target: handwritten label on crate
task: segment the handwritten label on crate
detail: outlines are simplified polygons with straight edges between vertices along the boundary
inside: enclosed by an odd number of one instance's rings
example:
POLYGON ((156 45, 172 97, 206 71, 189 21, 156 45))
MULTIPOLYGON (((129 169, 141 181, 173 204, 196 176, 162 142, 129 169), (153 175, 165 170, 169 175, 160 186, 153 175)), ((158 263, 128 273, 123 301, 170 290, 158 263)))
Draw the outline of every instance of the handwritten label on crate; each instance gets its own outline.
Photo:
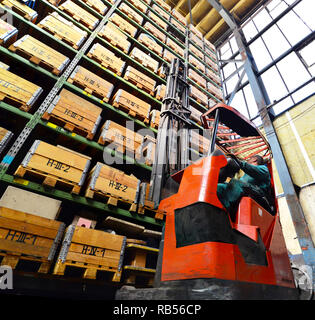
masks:
POLYGON ((93 246, 87 245, 83 245, 83 247, 81 253, 81 254, 90 255, 88 256, 104 257, 105 251, 107 251, 103 248, 101 248, 93 246))

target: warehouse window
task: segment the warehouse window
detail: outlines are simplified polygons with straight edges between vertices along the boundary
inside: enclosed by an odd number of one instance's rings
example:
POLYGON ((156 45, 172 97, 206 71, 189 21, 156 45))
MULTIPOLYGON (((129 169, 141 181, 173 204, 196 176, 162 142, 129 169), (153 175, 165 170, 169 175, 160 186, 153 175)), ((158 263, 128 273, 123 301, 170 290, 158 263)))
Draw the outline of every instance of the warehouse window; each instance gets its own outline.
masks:
MULTIPOLYGON (((249 48, 257 66, 257 74, 264 84, 275 114, 278 114, 315 92, 314 74, 315 70, 315 36, 314 31, 315 25, 313 0, 272 0, 243 24, 243 32, 249 48)), ((230 63, 222 62, 223 69, 221 70, 225 96, 228 103, 230 97, 234 97, 230 104, 249 118, 259 122, 257 107, 246 76, 239 82, 243 69, 236 71, 240 64, 235 62, 230 63)), ((238 52, 235 46, 236 41, 232 34, 218 49, 219 60, 236 59, 238 52)))

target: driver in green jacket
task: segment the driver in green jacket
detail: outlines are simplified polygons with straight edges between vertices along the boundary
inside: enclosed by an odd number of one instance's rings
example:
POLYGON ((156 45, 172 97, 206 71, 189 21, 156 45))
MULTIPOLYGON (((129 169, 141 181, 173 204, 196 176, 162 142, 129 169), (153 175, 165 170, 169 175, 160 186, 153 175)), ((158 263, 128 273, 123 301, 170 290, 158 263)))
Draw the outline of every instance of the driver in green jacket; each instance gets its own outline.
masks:
POLYGON ((262 157, 258 155, 251 157, 247 162, 238 160, 234 155, 229 155, 238 165, 239 169, 243 170, 245 174, 239 179, 232 178, 228 183, 218 183, 217 192, 217 196, 223 205, 233 217, 236 213, 237 207, 242 196, 250 196, 272 214, 273 208, 270 199, 271 179, 269 171, 266 165, 264 165, 264 161, 262 157))

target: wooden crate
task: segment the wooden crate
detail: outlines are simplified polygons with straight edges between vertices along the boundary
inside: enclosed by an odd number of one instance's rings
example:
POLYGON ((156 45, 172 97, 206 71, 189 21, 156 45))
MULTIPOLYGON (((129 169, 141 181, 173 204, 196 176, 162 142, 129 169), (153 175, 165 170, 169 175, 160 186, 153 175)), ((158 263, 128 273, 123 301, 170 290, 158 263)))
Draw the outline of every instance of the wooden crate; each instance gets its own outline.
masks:
POLYGON ((59 75, 63 71, 70 61, 70 59, 62 54, 36 39, 29 35, 25 35, 9 47, 9 51, 10 50, 26 58, 30 61, 50 71, 54 74, 59 75))
POLYGON ((154 2, 156 2, 163 8, 168 12, 171 12, 171 6, 166 3, 165 1, 161 0, 157 0, 154 2))
POLYGON ((5 148, 6 148, 13 136, 13 133, 10 131, 4 128, 0 127, 0 154, 2 153, 5 148))
POLYGON ((204 73, 205 73, 205 65, 193 56, 191 55, 189 55, 188 58, 189 63, 190 63, 194 66, 199 70, 204 73))
POLYGON ((94 73, 81 66, 77 66, 67 81, 74 84, 82 89, 86 92, 101 99, 106 102, 108 102, 115 86, 111 83, 98 76, 94 73))
POLYGON ((159 63, 159 62, 155 60, 150 56, 139 49, 135 47, 131 50, 130 56, 135 59, 143 65, 149 69, 156 73, 158 71, 159 63))
POLYGON ((130 48, 131 44, 128 40, 128 37, 116 27, 113 23, 109 22, 101 29, 100 33, 99 31, 99 36, 102 37, 108 41, 114 46, 122 50, 123 52, 128 53, 128 52, 130 48))
POLYGON ((122 89, 119 89, 114 96, 112 104, 115 107, 124 111, 129 114, 129 115, 142 121, 148 124, 149 122, 149 113, 151 108, 150 104, 147 103, 135 96, 122 89))
POLYGON ((165 20, 169 21, 170 17, 170 15, 166 12, 164 11, 166 10, 161 9, 158 5, 154 4, 153 4, 151 8, 155 11, 156 14, 164 18, 165 20))
POLYGON ((9 8, 13 11, 24 17, 25 19, 35 23, 38 16, 38 14, 37 12, 21 2, 16 0, 4 0, 0 2, 5 6, 9 8))
POLYGON ((142 145, 139 152, 136 156, 136 160, 141 163, 143 163, 149 166, 152 166, 154 161, 155 161, 156 139, 149 135, 146 135, 143 140, 142 145))
POLYGON ((125 236, 115 235, 100 230, 90 229, 72 224, 66 230, 61 249, 56 263, 53 272, 54 275, 64 276, 69 267, 74 267, 82 269, 82 278, 87 279, 96 279, 99 272, 103 271, 112 273, 111 281, 115 282, 119 282, 121 278, 122 266, 122 262, 124 255, 126 240, 125 236))
POLYGON ((166 213, 164 211, 160 210, 157 208, 155 208, 154 202, 149 199, 150 188, 150 184, 143 181, 140 185, 139 200, 137 213, 140 214, 149 215, 147 216, 153 215, 154 219, 164 220, 165 216, 166 213))
POLYGON ((208 107, 210 108, 216 105, 218 102, 210 97, 208 99, 208 107))
POLYGON ((190 96, 194 98, 197 102, 203 104, 201 105, 207 106, 208 104, 208 98, 206 94, 205 94, 194 86, 192 85, 190 85, 190 96))
POLYGON ((42 88, 22 78, 7 70, 0 68, 0 100, 5 101, 18 108, 26 112, 28 112, 34 104, 42 92, 42 88))
POLYGON ((160 18, 152 11, 150 11, 147 15, 148 17, 160 27, 165 30, 167 30, 168 25, 167 22, 165 22, 160 18))
POLYGON ((219 100, 223 100, 223 95, 222 90, 221 90, 210 82, 207 83, 207 88, 208 92, 209 92, 219 99, 219 100))
POLYGON ((129 34, 130 36, 135 37, 136 34, 138 30, 137 28, 133 26, 133 25, 123 18, 118 14, 116 13, 114 13, 110 16, 109 21, 110 21, 116 25, 122 30, 129 34))
POLYGON ((192 32, 189 32, 189 39, 192 41, 198 46, 202 49, 203 49, 203 41, 197 36, 192 32))
POLYGON ((62 126, 67 130, 85 137, 90 140, 92 140, 96 132, 101 121, 102 108, 98 107, 85 99, 65 89, 62 89, 59 95, 58 94, 42 117, 43 119, 62 126))
POLYGON ((157 28, 152 24, 150 22, 146 22, 143 27, 144 27, 144 29, 148 31, 158 39, 162 42, 165 43, 166 41, 166 35, 157 28))
POLYGON ((218 75, 209 68, 206 68, 206 75, 212 80, 216 83, 221 86, 221 80, 219 76, 220 75, 218 75))
POLYGON ((138 23, 140 25, 142 25, 143 21, 143 17, 134 10, 129 6, 125 3, 121 3, 118 7, 118 9, 122 11, 124 13, 131 19, 138 23))
POLYGON ((216 53, 215 53, 211 50, 209 48, 205 47, 205 51, 213 60, 217 62, 217 58, 216 53))
POLYGON ((180 22, 185 26, 186 26, 187 22, 186 23, 186 18, 182 15, 174 8, 171 11, 172 16, 173 16, 180 22))
POLYGON ((18 262, 22 260, 32 261, 37 273, 48 273, 57 249, 58 245, 61 241, 65 227, 64 223, 46 218, 7 208, 0 207, 0 256, 4 256, 1 262, 1 265, 6 265, 15 270, 18 266, 18 262))
POLYGON ((189 43, 189 50, 202 60, 204 59, 204 55, 200 50, 196 48, 193 44, 189 43))
POLYGON ((174 50, 177 54, 183 57, 184 57, 184 52, 185 52, 183 48, 181 47, 170 38, 168 36, 166 43, 170 48, 174 50))
POLYGON ((194 81, 199 85, 205 89, 207 89, 207 80, 201 76, 196 72, 193 69, 189 68, 188 71, 188 77, 192 80, 194 81))
POLYGON ((83 184, 90 165, 91 158, 60 146, 55 146, 39 140, 36 140, 33 144, 22 163, 13 175, 22 178, 39 179, 43 185, 55 188, 55 187, 70 190, 71 193, 78 194, 83 184))
POLYGON ((162 84, 156 87, 156 98, 159 100, 163 100, 165 96, 166 92, 166 86, 162 84))
POLYGON ((201 119, 201 115, 204 113, 191 106, 190 107, 191 112, 190 119, 191 119, 197 123, 201 125, 202 125, 201 119))
POLYGON ((169 51, 170 50, 164 49, 162 58, 168 62, 171 63, 172 60, 176 58, 176 56, 169 51))
POLYGON ((94 30, 98 24, 99 24, 100 20, 78 5, 71 0, 68 0, 57 7, 61 10, 65 12, 71 16, 72 18, 81 23, 85 26, 91 30, 94 30))
POLYGON ((87 32, 82 30, 69 21, 64 18, 55 11, 44 18, 38 25, 41 28, 45 30, 54 35, 58 39, 72 46, 73 48, 78 49, 83 43, 87 37, 87 32))
POLYGON ((150 126, 154 128, 158 129, 160 118, 160 111, 158 110, 152 110, 150 113, 150 126))
POLYGON ((186 30, 185 26, 184 26, 175 19, 176 18, 171 17, 170 19, 170 23, 174 26, 174 28, 180 31, 184 34, 185 34, 186 30))
POLYGON ((163 47, 158 44, 152 37, 145 33, 141 33, 138 38, 138 41, 143 44, 152 51, 156 53, 157 54, 162 57, 163 47))
POLYGON ((136 212, 139 192, 140 182, 135 176, 126 174, 122 171, 109 166, 102 163, 98 162, 91 171, 87 179, 88 186, 86 190, 85 196, 89 198, 94 198, 101 197, 103 202, 104 200, 107 205, 124 208, 132 212, 136 212))
POLYGON ((210 144, 210 140, 203 136, 198 133, 200 131, 196 130, 190 130, 190 145, 192 149, 203 154, 204 154, 209 150, 210 144))
POLYGON ((1 19, 0 20, 0 45, 4 46, 8 46, 14 42, 16 41, 18 32, 17 28, 16 28, 8 23, 1 19))
POLYGON ((217 72, 219 71, 218 64, 213 61, 213 60, 206 56, 205 57, 205 63, 215 71, 217 72))
POLYGON ((136 153, 139 148, 142 146, 143 136, 127 128, 116 123, 111 120, 106 120, 106 121, 102 128, 100 136, 98 142, 102 145, 106 145, 110 144, 114 146, 116 151, 123 153, 136 153))
POLYGON ((154 96, 154 90, 156 83, 156 81, 144 74, 140 72, 135 68, 131 66, 128 66, 125 73, 124 78, 130 82, 134 84, 139 88, 149 93, 153 96, 154 96))
POLYGON ((104 67, 112 71, 118 75, 121 76, 122 73, 125 65, 125 62, 118 57, 116 57, 114 53, 98 43, 95 43, 90 50, 87 55, 89 57, 101 64, 104 67))
POLYGON ((108 8, 103 2, 102 0, 83 0, 87 5, 94 9, 99 13, 102 15, 105 15, 106 11, 107 13, 108 8))
POLYGON ((213 51, 216 52, 216 47, 208 40, 204 38, 204 41, 205 45, 213 51))
POLYGON ((143 2, 139 0, 128 0, 131 4, 139 10, 144 13, 146 13, 148 8, 147 5, 143 4, 143 2))
MULTIPOLYGON (((190 24, 189 25, 188 27, 191 32, 201 40, 203 40, 203 37, 202 32, 199 31, 194 25, 190 24)), ((204 46, 200 45, 201 48, 204 48, 202 47, 204 46)), ((203 42, 198 42, 201 43, 203 42)))

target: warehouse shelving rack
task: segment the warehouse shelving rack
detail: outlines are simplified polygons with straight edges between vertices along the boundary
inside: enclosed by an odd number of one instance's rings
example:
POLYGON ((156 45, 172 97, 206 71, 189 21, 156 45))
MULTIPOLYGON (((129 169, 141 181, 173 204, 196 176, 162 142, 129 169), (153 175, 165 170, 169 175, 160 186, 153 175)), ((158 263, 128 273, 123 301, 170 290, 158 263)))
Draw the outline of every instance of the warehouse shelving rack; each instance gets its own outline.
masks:
MULTIPOLYGON (((38 20, 42 19, 49 12, 55 11, 78 27, 87 32, 87 38, 79 49, 75 49, 8 8, 1 6, 3 10, 12 15, 15 24, 23 27, 26 33, 37 33, 46 44, 59 48, 71 57, 71 61, 62 74, 57 76, 4 47, 0 45, 0 60, 8 61, 33 73, 41 79, 47 79, 47 87, 42 94, 40 102, 29 112, 25 112, 10 104, 0 100, 0 110, 21 120, 25 125, 16 130, 14 139, 6 152, 0 156, 0 180, 2 185, 11 185, 71 203, 84 206, 95 212, 102 217, 110 215, 144 225, 154 230, 161 231, 164 222, 147 216, 135 214, 123 209, 110 207, 102 202, 76 195, 57 189, 48 189, 37 183, 14 177, 10 170, 15 163, 27 153, 26 148, 33 140, 35 133, 42 130, 47 134, 51 133, 55 136, 61 136, 71 143, 75 143, 90 150, 99 155, 105 152, 113 155, 114 151, 93 141, 87 139, 77 134, 72 133, 59 126, 41 119, 42 115, 50 105, 60 90, 64 88, 70 91, 102 108, 111 115, 124 121, 130 120, 134 122, 136 128, 146 128, 156 134, 157 130, 136 119, 78 87, 68 82, 67 80, 76 67, 82 64, 89 67, 119 84, 132 91, 151 104, 153 109, 161 110, 162 102, 111 71, 107 69, 86 55, 92 44, 97 42, 112 51, 118 56, 161 84, 166 85, 166 80, 143 65, 97 34, 107 22, 112 13, 117 13, 138 29, 137 36, 141 32, 148 34, 161 46, 186 63, 187 67, 191 68, 201 76, 220 89, 221 87, 187 61, 189 55, 193 55, 200 63, 207 64, 187 48, 190 42, 216 63, 211 56, 207 54, 205 50, 189 39, 189 30, 187 25, 185 34, 178 30, 173 30, 172 34, 162 28, 127 0, 118 0, 113 3, 102 0, 108 8, 104 16, 100 14, 81 0, 73 1, 101 20, 93 32, 46 0, 37 0, 37 6, 44 12, 38 20), (118 7, 121 3, 125 3, 173 41, 184 50, 184 57, 178 54, 166 44, 161 41, 124 13, 118 7), (178 40, 177 36, 181 37, 183 41, 178 40)), ((126 156, 117 153, 116 156, 120 157, 124 162, 132 163, 133 170, 138 170, 149 182, 152 167, 138 162, 126 156)), ((167 64, 165 60, 125 32, 121 30, 132 44, 147 53, 162 64, 167 64)), ((193 85, 215 102, 221 101, 192 80, 188 79, 189 83, 193 85)), ((207 110, 207 108, 189 96, 189 103, 202 112, 207 110)), ((156 5, 179 23, 181 23, 154 0, 152 0, 151 5, 156 5)), ((170 22, 155 12, 170 28, 174 28, 170 22)), ((203 130, 201 126, 191 120, 192 128, 203 130)), ((219 76, 218 72, 206 65, 213 72, 219 76)), ((146 2, 140 0, 144 5, 149 6, 146 2)))

